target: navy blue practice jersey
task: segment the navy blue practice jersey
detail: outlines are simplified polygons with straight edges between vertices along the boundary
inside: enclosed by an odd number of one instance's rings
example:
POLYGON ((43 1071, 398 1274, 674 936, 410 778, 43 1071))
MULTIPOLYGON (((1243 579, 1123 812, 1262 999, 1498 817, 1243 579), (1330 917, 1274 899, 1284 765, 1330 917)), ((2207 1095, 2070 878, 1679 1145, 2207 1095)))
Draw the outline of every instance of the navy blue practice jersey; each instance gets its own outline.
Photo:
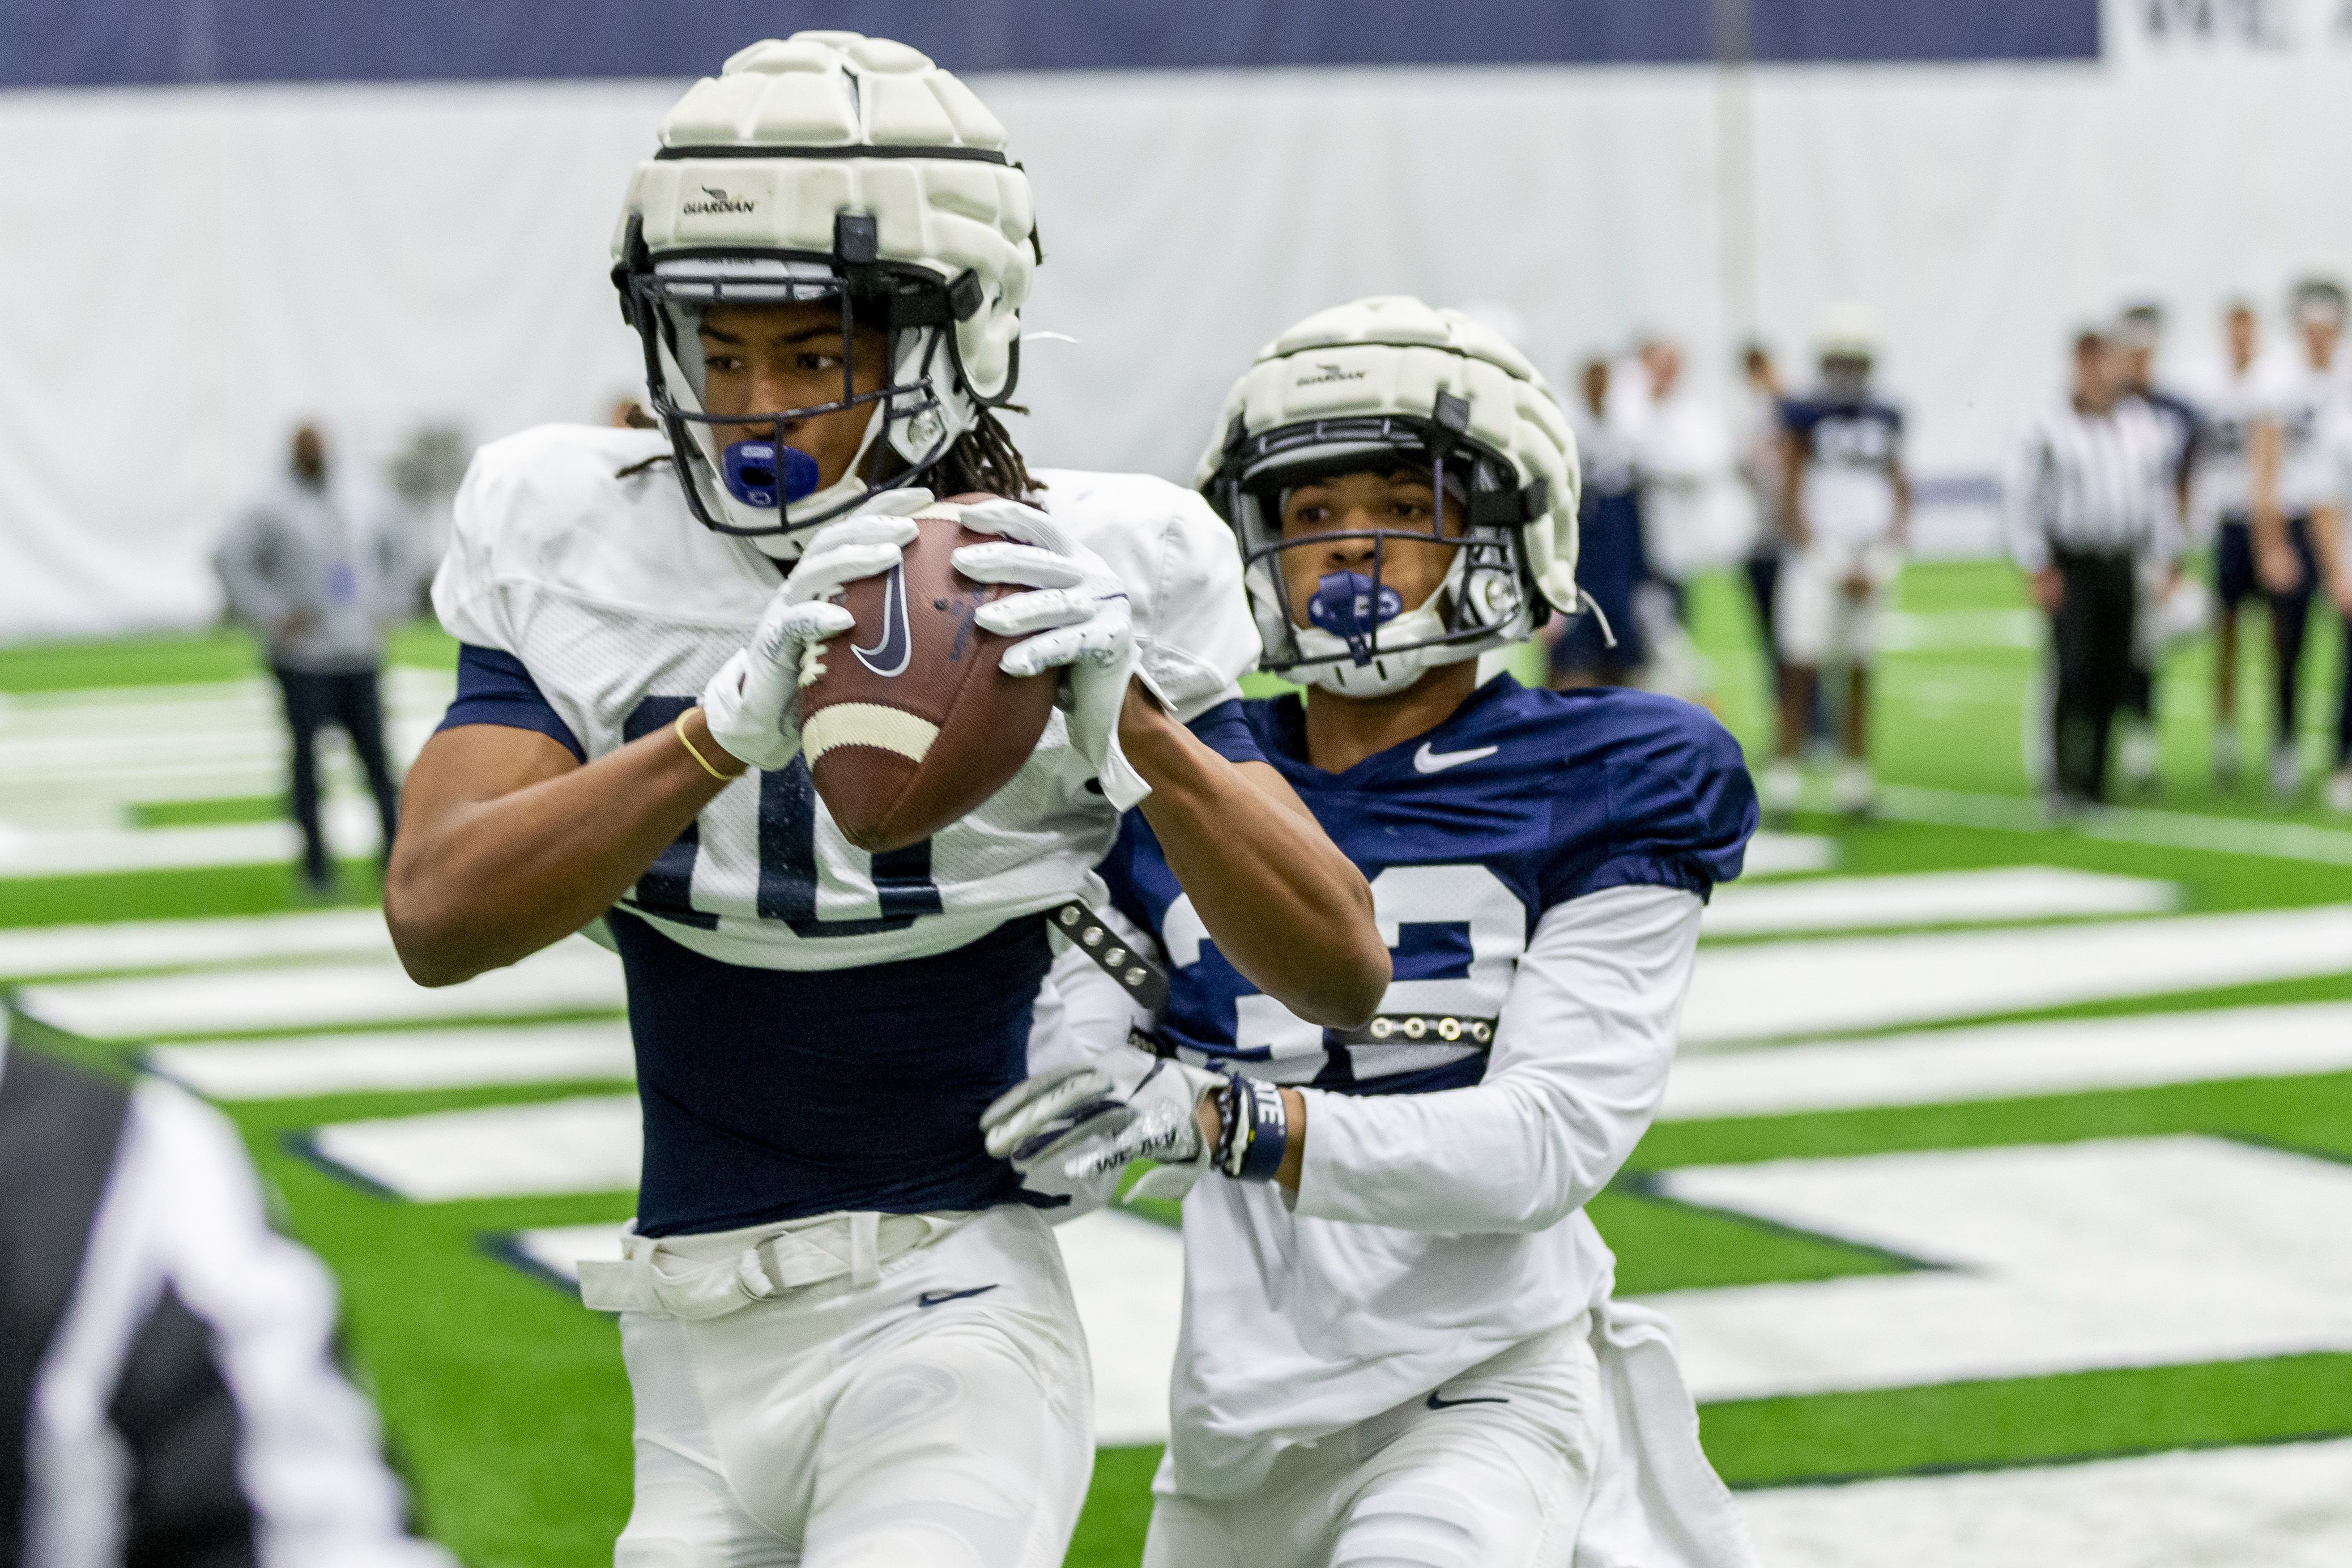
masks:
POLYGON ((1352 1032, 1319 1028, 1258 992, 1222 956, 1176 881, 1142 815, 1130 813, 1102 872, 1118 909, 1160 939, 1171 969, 1171 992, 1158 1030, 1189 1061, 1236 1068, 1256 1078, 1353 1092, 1414 1092, 1477 1083, 1517 963, 1544 912, 1557 904, 1614 886, 1659 886, 1708 896, 1716 883, 1737 876, 1759 813, 1738 745, 1707 712, 1675 700, 1616 688, 1561 692, 1526 689, 1506 675, 1487 682, 1439 727, 1335 775, 1306 762, 1303 706, 1296 696, 1243 705, 1263 755, 1293 784, 1331 839, 1366 875, 1393 960, 1393 981, 1373 1022, 1352 1032))
POLYGON ((1814 533, 1831 541, 1850 544, 1874 543, 1891 529, 1896 511, 1895 475, 1898 471, 1904 420, 1898 407, 1874 398, 1823 396, 1787 400, 1779 413, 1782 427, 1799 438, 1804 455, 1801 479, 1806 521, 1814 533))

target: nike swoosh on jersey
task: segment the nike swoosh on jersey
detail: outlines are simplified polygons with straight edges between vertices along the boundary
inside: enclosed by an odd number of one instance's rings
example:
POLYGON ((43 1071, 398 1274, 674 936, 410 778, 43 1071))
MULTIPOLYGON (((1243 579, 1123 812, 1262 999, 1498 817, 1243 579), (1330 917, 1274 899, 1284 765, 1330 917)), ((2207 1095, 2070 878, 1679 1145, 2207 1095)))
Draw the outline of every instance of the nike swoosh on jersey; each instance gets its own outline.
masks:
POLYGON ((900 675, 908 668, 911 655, 911 638, 908 627, 903 564, 891 569, 885 589, 883 624, 877 643, 870 648, 853 645, 852 651, 867 670, 887 679, 900 675))
POLYGON ((1450 1400, 1443 1399, 1437 1392, 1433 1391, 1426 1396, 1425 1406, 1433 1411, 1465 1405, 1493 1404, 1498 1405, 1510 1403, 1509 1398, 1498 1396, 1476 1396, 1450 1400))
POLYGON ((958 1290, 926 1290, 917 1298, 918 1308, 929 1308, 960 1300, 971 1298, 992 1291, 999 1288, 997 1284, 991 1284, 958 1290))
POLYGON ((1424 742, 1414 754, 1413 764, 1418 772, 1425 774, 1437 773, 1454 766, 1482 759, 1494 754, 1500 749, 1496 744, 1444 753, 1435 752, 1429 742, 1424 742))

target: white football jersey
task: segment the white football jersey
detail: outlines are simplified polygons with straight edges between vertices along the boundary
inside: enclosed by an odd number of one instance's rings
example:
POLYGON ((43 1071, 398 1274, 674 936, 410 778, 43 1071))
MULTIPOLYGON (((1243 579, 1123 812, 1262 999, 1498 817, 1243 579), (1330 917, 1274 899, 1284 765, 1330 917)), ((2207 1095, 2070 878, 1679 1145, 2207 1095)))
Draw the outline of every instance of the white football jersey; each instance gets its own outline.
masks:
POLYGON ((2324 372, 2312 366, 2298 344, 2280 356, 2268 371, 2268 412, 2279 424, 2282 446, 2278 491, 2279 507, 2289 516, 2303 515, 2334 499, 2323 434, 2336 406, 2346 395, 2341 363, 2324 372))
MULTIPOLYGON (((688 510, 659 433, 549 425, 492 443, 477 453, 456 502, 453 541, 434 584, 434 607, 452 637, 517 658, 592 761, 672 722, 748 637, 782 579, 779 566, 749 542, 707 530, 688 510)), ((623 901, 677 943, 719 962, 770 969, 829 970, 927 956, 967 945, 1008 920, 1102 891, 1091 870, 1111 844, 1118 823, 1056 711, 1032 759, 1002 792, 925 844, 877 858, 847 843, 810 786, 805 766, 748 774, 724 790, 623 901)), ((1185 721, 1233 698, 1260 651, 1231 533, 1198 494, 1150 476, 1039 470, 1040 506, 1127 581, 1142 676, 1185 721)))
POLYGON ((2221 518, 2245 520, 2252 508, 2251 455, 2253 426, 2266 414, 2273 391, 2263 368, 2258 363, 2239 373, 2224 366, 2210 380, 2198 384, 2192 393, 2202 416, 2191 480, 2190 512, 2197 538, 2210 537, 2221 518))

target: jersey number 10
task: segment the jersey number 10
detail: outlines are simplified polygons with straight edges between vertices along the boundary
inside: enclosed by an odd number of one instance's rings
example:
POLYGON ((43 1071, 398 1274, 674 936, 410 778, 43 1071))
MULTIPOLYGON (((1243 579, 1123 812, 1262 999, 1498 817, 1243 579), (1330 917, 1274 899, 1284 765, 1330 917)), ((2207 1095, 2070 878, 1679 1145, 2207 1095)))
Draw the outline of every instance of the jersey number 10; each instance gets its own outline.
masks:
MULTIPOLYGON (((800 937, 813 939, 862 935, 903 929, 923 915, 940 912, 940 894, 931 876, 931 843, 928 840, 870 858, 870 875, 879 903, 878 916, 827 920, 817 912, 820 873, 814 790, 804 760, 796 757, 787 769, 758 773, 758 872, 756 909, 760 918, 782 921, 800 937)), ((627 905, 666 921, 709 930, 717 927, 719 916, 695 909, 691 900, 696 867, 703 853, 699 825, 691 823, 639 878, 627 905)), ((624 723, 624 739, 630 742, 670 726, 697 699, 653 696, 640 701, 624 723)))

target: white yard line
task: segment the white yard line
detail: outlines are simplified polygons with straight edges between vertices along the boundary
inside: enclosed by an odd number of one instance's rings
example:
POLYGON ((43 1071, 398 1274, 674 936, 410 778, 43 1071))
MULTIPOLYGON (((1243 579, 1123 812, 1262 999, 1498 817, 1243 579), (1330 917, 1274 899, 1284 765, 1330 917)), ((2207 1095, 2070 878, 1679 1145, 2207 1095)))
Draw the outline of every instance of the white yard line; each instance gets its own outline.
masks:
POLYGON ((1720 945, 1701 952, 1682 1023, 1685 1048, 1800 1036, 1879 1029, 2105 1000, 2352 973, 2352 905, 2310 909, 2158 919, 2011 931, 1940 932, 1720 945))
POLYGON ((1938 1266, 1918 1271, 1811 1282, 1675 1291, 1647 1298, 1675 1320, 1687 1379, 1701 1400, 1753 1398, 2352 1350, 2352 1249, 2344 1245, 2352 1207, 2352 1165, 2215 1138, 2174 1136, 1675 1168, 1656 1178, 1665 1196, 1882 1248, 1938 1266))
POLYGON ((2021 866, 1912 874, 1826 878, 1763 887, 1734 882, 1717 890, 1703 920, 1703 933, 1716 938, 1938 924, 1994 923, 2056 918, 2167 912, 2179 905, 2179 889, 2170 882, 2049 867, 2021 866))
POLYGON ((320 1159, 400 1197, 420 1202, 561 1194, 634 1192, 638 1183, 642 1141, 636 1098, 634 1094, 572 1097, 535 1103, 336 1123, 316 1130, 310 1145, 320 1159))
POLYGON ((146 1056, 152 1069, 216 1101, 256 1100, 360 1092, 418 1091, 466 1087, 633 1079, 634 1056, 625 1021, 339 1034, 264 1041, 195 1042, 152 1047, 146 1056))
POLYGON ((1746 850, 1743 877, 1760 878, 1824 871, 1834 868, 1839 858, 1838 841, 1829 837, 1760 830, 1752 835, 1746 850))
POLYGON ((373 910, 334 910, 315 912, 208 919, 108 922, 0 930, 0 980, 28 978, 330 957, 389 955, 392 948, 382 914, 373 910))
MULTIPOLYGON (((299 856, 302 841, 293 822, 285 821, 143 828, 114 827, 31 828, 0 823, 0 879, 292 863, 299 856)), ((331 851, 341 859, 365 858, 377 853, 382 839, 373 803, 347 794, 325 801, 321 822, 331 851)))
POLYGON ((344 1026, 381 1026, 474 1018, 528 1017, 571 1012, 620 1012, 625 1000, 618 960, 580 938, 571 938, 510 967, 496 970, 462 984, 431 990, 416 985, 391 961, 204 972, 129 979, 79 981, 26 986, 17 993, 17 1006, 46 1024, 92 1038, 123 1040, 344 1026))
POLYGON ((1738 1502, 1761 1561, 1777 1568, 2015 1568, 2031 1563, 2082 1568, 2341 1568, 2352 1560, 2352 1439, 2173 1453, 2069 1465, 1759 1490, 1742 1493, 1738 1502))
MULTIPOLYGON (((2085 837, 2158 847, 2352 866, 2352 831, 2290 822, 2277 822, 2118 805, 2089 813, 2069 823, 2063 830, 2085 837)), ((2037 802, 2017 796, 1889 785, 1880 791, 1881 815, 1904 821, 2036 833, 2052 831, 2037 802)))
POLYGON ((1877 1106, 1923 1105, 2229 1079, 2352 1071, 2352 1004, 2324 1003, 1991 1026, 1693 1055, 1675 1063, 1661 1120, 1769 1115, 1877 1106))

